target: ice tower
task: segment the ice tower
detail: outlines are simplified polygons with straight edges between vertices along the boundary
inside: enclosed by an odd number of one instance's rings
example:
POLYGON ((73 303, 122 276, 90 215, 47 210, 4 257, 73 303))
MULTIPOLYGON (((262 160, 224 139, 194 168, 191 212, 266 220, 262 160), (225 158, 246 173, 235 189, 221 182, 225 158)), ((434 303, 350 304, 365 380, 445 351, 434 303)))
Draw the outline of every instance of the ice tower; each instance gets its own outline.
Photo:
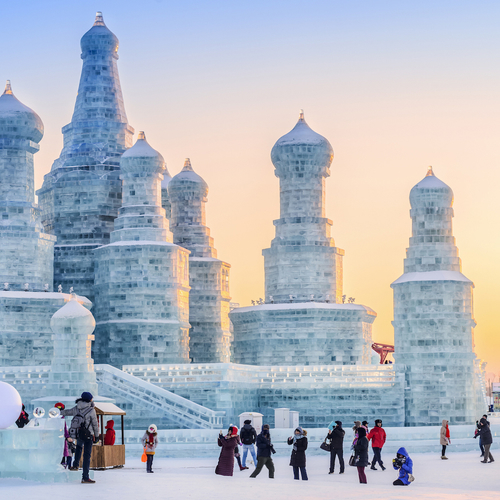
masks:
POLYGON ((476 405, 478 397, 475 371, 476 359, 473 349, 473 332, 475 325, 473 314, 473 283, 461 273, 461 263, 452 230, 453 204, 453 193, 450 187, 436 177, 430 167, 425 178, 412 188, 410 194, 412 234, 404 263, 404 274, 390 285, 394 291, 394 312, 395 358, 397 365, 404 368, 406 374, 405 409, 405 426, 436 425, 445 417, 453 424, 469 424, 474 422, 478 415, 476 405))
POLYGON ((93 300, 94 267, 92 250, 109 242, 110 233, 113 229, 113 222, 121 203, 121 183, 119 177, 119 164, 121 154, 132 145, 133 130, 128 124, 117 70, 118 50, 118 39, 104 24, 102 14, 98 12, 93 26, 81 39, 83 67, 74 111, 71 123, 63 127, 64 143, 60 157, 54 162, 50 173, 45 176, 42 188, 37 192, 43 213, 43 223, 47 232, 58 236, 55 251, 54 285, 62 284, 65 291, 73 286, 77 292, 85 295, 93 300))
POLYGON ((276 235, 269 248, 263 251, 265 262, 265 305, 235 309, 230 315, 234 328, 234 360, 239 363, 264 365, 269 364, 293 365, 302 364, 369 364, 371 355, 371 326, 376 316, 374 311, 364 306, 355 304, 342 304, 342 259, 344 251, 336 247, 330 233, 332 222, 325 217, 325 178, 329 176, 333 150, 328 140, 315 132, 308 126, 301 111, 298 123, 291 131, 276 142, 271 153, 276 175, 280 180, 280 219, 274 221, 276 235))
POLYGON ((230 350, 231 336, 229 320, 229 273, 230 265, 216 258, 217 254, 209 229, 206 225, 205 205, 207 201, 208 185, 192 168, 190 160, 186 159, 183 169, 168 183, 168 194, 171 205, 171 226, 175 243, 191 251, 189 258, 190 297, 189 321, 191 325, 190 334, 190 357, 194 363, 226 363, 230 361, 230 350))
POLYGON ((55 237, 44 233, 39 208, 35 205, 34 192, 34 155, 39 149, 39 143, 43 136, 44 126, 39 116, 15 97, 8 80, 5 90, 0 97, 0 235, 1 240, 0 257, 0 281, 8 290, 27 290, 35 291, 52 290, 53 276, 53 256, 55 237))
POLYGON ((185 363, 189 361, 189 251, 173 243, 168 221, 161 205, 161 180, 166 170, 163 157, 149 145, 142 131, 135 145, 122 155, 120 176, 123 181, 123 205, 115 222, 115 229, 111 234, 111 243, 95 250, 95 282, 96 300, 95 315, 97 323, 94 353, 96 361, 119 367, 129 364, 185 363))

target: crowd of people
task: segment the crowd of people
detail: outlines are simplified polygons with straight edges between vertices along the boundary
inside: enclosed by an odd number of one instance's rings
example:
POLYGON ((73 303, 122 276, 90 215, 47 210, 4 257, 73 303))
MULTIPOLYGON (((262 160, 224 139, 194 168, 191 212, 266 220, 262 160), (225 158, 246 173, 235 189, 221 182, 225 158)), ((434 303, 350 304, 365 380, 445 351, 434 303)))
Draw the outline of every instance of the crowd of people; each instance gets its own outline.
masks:
MULTIPOLYGON (((247 462, 248 454, 252 457, 255 468, 249 477, 256 478, 265 466, 268 470, 269 478, 274 478, 275 468, 272 457, 276 452, 271 440, 270 426, 266 423, 258 435, 250 420, 245 420, 240 432, 236 426, 231 425, 225 435, 220 431, 217 442, 221 450, 215 474, 232 477, 235 457, 241 472, 248 469, 247 462), (240 446, 243 451, 240 455, 240 446)), ((92 394, 84 391, 72 409, 65 409, 64 403, 55 403, 62 417, 73 416, 69 429, 64 425, 64 449, 61 464, 70 470, 75 471, 79 470, 81 457, 83 452, 82 475, 82 483, 95 483, 89 476, 92 446, 100 441, 98 420, 92 394)), ((360 484, 367 484, 365 468, 377 471, 377 465, 382 471, 386 470, 382 457, 382 451, 387 439, 382 420, 378 418, 370 431, 368 421, 355 421, 352 428, 353 438, 348 464, 356 468, 360 484), (370 441, 373 454, 370 462, 369 455, 369 447, 370 441)), ((328 427, 328 433, 321 448, 330 453, 329 474, 334 474, 337 460, 340 474, 345 474, 344 443, 346 433, 340 420, 334 420, 328 427)), ((287 440, 287 444, 292 447, 290 461, 294 479, 308 480, 306 465, 306 451, 308 447, 307 431, 299 426, 287 440)), ((405 447, 400 447, 392 461, 393 469, 398 471, 398 476, 392 485, 407 486, 414 481, 412 460, 405 447)), ((493 440, 487 415, 483 415, 477 423, 474 438, 479 438, 479 446, 481 451, 482 463, 492 463, 494 460, 490 450, 493 440)), ((153 473, 153 461, 158 442, 158 432, 156 424, 151 424, 145 432, 141 440, 144 449, 143 460, 146 464, 146 473, 153 473)), ((447 461, 446 450, 451 443, 451 435, 448 420, 444 419, 440 431, 441 458, 447 461)), ((113 445, 115 441, 114 420, 109 420, 106 425, 104 444, 113 445)), ((29 416, 23 404, 21 413, 16 423, 20 429, 29 423, 29 416)))

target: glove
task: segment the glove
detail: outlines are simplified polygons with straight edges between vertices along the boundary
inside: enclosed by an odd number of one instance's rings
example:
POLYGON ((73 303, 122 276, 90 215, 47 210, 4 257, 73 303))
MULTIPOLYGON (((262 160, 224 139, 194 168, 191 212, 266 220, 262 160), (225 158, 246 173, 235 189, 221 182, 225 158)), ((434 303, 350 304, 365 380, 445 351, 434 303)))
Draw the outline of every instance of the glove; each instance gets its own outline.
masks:
POLYGON ((272 444, 270 447, 270 449, 272 453, 273 454, 277 453, 276 452, 272 444))
POLYGON ((93 441, 95 445, 96 444, 99 442, 99 436, 95 436, 93 441))

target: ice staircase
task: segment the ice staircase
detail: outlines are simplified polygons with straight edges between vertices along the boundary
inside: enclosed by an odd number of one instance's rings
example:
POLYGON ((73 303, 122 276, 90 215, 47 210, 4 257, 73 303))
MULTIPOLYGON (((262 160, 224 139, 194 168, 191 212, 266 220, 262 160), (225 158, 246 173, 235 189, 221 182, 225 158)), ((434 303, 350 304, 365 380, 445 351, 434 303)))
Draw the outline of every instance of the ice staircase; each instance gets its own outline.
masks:
POLYGON ((95 368, 100 394, 127 401, 142 408, 153 415, 162 414, 170 421, 184 428, 193 429, 222 429, 225 411, 215 411, 204 407, 180 396, 109 365, 97 364, 95 368))

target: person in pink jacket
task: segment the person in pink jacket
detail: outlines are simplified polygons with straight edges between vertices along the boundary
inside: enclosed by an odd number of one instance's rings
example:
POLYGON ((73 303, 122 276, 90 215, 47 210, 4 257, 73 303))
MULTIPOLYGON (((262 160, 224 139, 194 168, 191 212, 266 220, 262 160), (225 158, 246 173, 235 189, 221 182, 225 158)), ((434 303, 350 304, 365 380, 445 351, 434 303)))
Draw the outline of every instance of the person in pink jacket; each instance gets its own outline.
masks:
POLYGON ((374 455, 371 465, 371 470, 378 470, 374 465, 378 462, 382 470, 385 470, 381 456, 381 451, 386 441, 386 435, 385 431, 382 427, 382 420, 378 419, 375 421, 375 425, 367 436, 368 440, 372 442, 372 448, 374 455))

